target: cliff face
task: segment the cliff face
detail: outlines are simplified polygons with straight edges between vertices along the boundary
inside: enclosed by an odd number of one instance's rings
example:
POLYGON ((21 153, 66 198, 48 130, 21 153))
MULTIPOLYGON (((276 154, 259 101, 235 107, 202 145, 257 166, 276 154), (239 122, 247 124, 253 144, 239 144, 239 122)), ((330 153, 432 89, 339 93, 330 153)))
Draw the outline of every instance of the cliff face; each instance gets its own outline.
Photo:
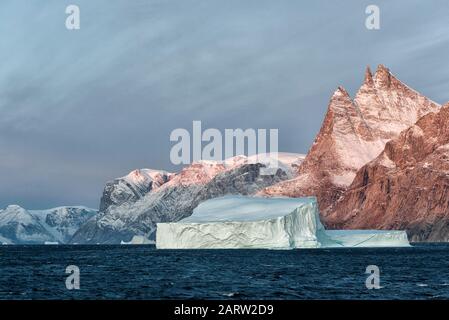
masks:
POLYGON ((433 102, 402 83, 385 67, 380 65, 373 77, 369 67, 366 71, 364 81, 353 100, 344 88, 340 87, 332 95, 323 124, 310 150, 305 159, 299 167, 297 177, 266 188, 260 194, 268 196, 287 196, 291 197, 310 196, 317 196, 322 214, 326 216, 332 209, 333 205, 342 195, 354 179, 358 170, 381 153, 388 141, 399 136, 400 132, 412 125, 422 116, 439 109, 439 105, 433 102))
POLYGON ((155 190, 167 182, 173 174, 162 170, 142 169, 138 169, 133 171, 126 176, 107 182, 100 201, 100 211, 103 212, 107 210, 110 206, 116 206, 131 202, 135 202, 153 190, 155 190))
POLYGON ((435 113, 431 113, 421 118, 417 123, 401 133, 399 137, 387 143, 382 153, 375 159, 361 168, 358 172, 353 182, 332 211, 326 218, 327 225, 334 228, 363 229, 402 229, 407 230, 410 241, 449 241, 449 103, 435 113))

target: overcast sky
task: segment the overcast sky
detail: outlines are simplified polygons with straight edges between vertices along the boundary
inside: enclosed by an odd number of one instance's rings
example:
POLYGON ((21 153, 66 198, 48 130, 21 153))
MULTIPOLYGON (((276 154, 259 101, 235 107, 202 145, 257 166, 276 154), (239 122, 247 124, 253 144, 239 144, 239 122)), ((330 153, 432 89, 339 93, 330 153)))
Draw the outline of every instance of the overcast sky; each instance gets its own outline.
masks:
POLYGON ((201 120, 204 128, 278 128, 280 151, 306 153, 320 127, 330 96, 338 85, 344 85, 352 95, 362 82, 366 65, 385 64, 403 81, 439 103, 449 100, 449 1, 318 1, 210 0, 137 0, 3 1, 0 6, 0 208, 13 203, 29 208, 47 208, 62 205, 85 205, 97 208, 105 181, 143 167, 176 170, 169 160, 170 132, 178 127, 191 130, 192 120, 201 120), (70 31, 65 28, 65 7, 75 3, 81 8, 81 30, 70 31), (365 7, 374 3, 380 7, 381 29, 373 32, 365 28, 365 7))

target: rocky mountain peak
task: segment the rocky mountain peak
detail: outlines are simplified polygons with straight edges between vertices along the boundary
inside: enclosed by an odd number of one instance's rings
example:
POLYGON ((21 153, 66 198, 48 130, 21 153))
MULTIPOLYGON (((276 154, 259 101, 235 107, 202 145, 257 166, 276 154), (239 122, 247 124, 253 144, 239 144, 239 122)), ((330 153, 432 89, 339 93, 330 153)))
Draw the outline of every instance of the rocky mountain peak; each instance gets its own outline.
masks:
POLYGON ((351 100, 351 98, 349 94, 346 89, 342 86, 338 86, 336 90, 334 92, 331 98, 331 101, 341 99, 347 99, 351 100))
POLYGON ((320 208, 324 213, 352 182, 358 170, 365 164, 377 157, 382 151, 389 140, 398 137, 400 132, 412 125, 422 116, 428 113, 438 111, 439 105, 413 90, 395 78, 385 66, 379 65, 373 77, 369 66, 365 72, 365 78, 353 101, 344 87, 338 87, 331 97, 326 115, 321 128, 305 159, 298 169, 299 175, 295 178, 267 188, 260 193, 264 195, 293 196, 293 197, 317 195, 320 204, 320 208))
POLYGON ((359 169, 353 182, 337 202, 325 219, 326 224, 333 227, 342 227, 350 229, 399 229, 406 230, 411 241, 449 241, 449 125, 449 105, 445 105, 437 112, 429 113, 418 120, 416 124, 405 130, 396 138, 387 143, 383 152, 376 158, 359 169))
POLYGON ((369 95, 376 95, 376 90, 374 82, 373 75, 369 66, 367 66, 365 72, 364 80, 362 85, 359 89, 357 93, 355 99, 356 104, 357 102, 358 97, 369 95))
POLYGON ((100 211, 105 211, 111 206, 117 206, 128 202, 132 202, 138 200, 151 191, 160 187, 169 181, 174 174, 162 170, 146 169, 137 169, 132 171, 127 175, 123 177, 115 179, 106 183, 100 202, 100 211))
POLYGON ((368 66, 367 65, 365 72, 365 76, 363 84, 366 85, 373 86, 374 84, 373 76, 371 70, 372 69, 368 66))
POLYGON ((357 110, 348 92, 341 86, 339 86, 332 96, 329 103, 327 112, 321 128, 320 133, 324 135, 332 134, 344 134, 349 133, 354 130, 359 118, 357 110))
POLYGON ((376 87, 379 88, 389 88, 391 84, 391 81, 392 75, 389 69, 388 68, 381 64, 377 66, 377 68, 376 72, 374 76, 374 82, 376 87))

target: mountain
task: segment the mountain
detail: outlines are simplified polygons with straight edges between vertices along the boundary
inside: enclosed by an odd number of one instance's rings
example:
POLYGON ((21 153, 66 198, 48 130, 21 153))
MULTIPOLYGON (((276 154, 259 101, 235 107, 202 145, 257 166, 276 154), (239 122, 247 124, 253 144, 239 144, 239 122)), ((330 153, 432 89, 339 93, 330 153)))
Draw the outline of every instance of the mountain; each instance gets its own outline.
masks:
POLYGON ((162 170, 142 169, 133 171, 126 176, 107 182, 100 201, 100 211, 106 211, 111 206, 117 206, 129 202, 136 201, 151 191, 158 188, 165 183, 169 181, 170 177, 174 174, 162 170))
POLYGON ((27 210, 17 205, 11 205, 0 211, 0 242, 10 244, 43 244, 47 242, 67 243, 80 226, 97 213, 96 210, 83 207, 62 207, 45 210, 27 210))
POLYGON ((187 166, 177 173, 148 169, 135 170, 123 177, 107 182, 100 203, 100 211, 70 207, 39 211, 26 210, 17 206, 12 206, 0 211, 0 242, 17 243, 69 242, 74 243, 127 243, 137 239, 145 241, 154 239, 157 222, 176 222, 191 215, 195 207, 206 200, 226 195, 284 196, 291 197, 317 196, 323 221, 327 227, 397 229, 406 228, 412 240, 449 240, 446 234, 449 223, 447 213, 447 146, 445 126, 448 106, 442 107, 401 82, 384 65, 379 65, 374 75, 367 67, 363 83, 353 99, 343 87, 338 87, 331 97, 323 123, 307 155, 280 153, 276 169, 267 176, 270 154, 261 159, 257 156, 237 156, 221 162, 211 161, 200 161, 187 166))
POLYGON ((47 230, 39 221, 37 218, 32 215, 26 210, 16 205, 9 205, 6 209, 0 210, 0 235, 3 239, 3 243, 19 244, 38 243, 42 244, 47 241, 52 241, 54 240, 52 236, 47 230))
POLYGON ((358 171, 354 180, 327 218, 327 224, 333 228, 364 229, 368 228, 385 229, 400 229, 407 230, 410 241, 449 241, 449 103, 436 113, 431 113, 423 117, 413 126, 401 133, 399 137, 387 143, 383 151, 376 159, 365 165, 358 171))
POLYGON ((399 81, 385 66, 379 64, 374 77, 368 66, 364 81, 353 100, 343 87, 339 87, 332 96, 321 128, 312 146, 303 162, 299 167, 297 177, 266 188, 259 193, 265 196, 287 196, 291 197, 310 196, 317 196, 322 214, 326 214, 352 182, 360 168, 380 154, 388 141, 399 136, 400 132, 414 124, 421 117, 428 113, 437 111, 440 106, 399 81))
POLYGON ((120 205, 109 207, 85 223, 75 234, 71 243, 114 243, 129 242, 135 236, 144 236, 148 239, 154 239, 156 223, 176 221, 191 215, 195 207, 202 201, 228 194, 240 194, 245 195, 254 194, 266 187, 292 177, 297 167, 303 159, 303 155, 280 154, 278 169, 274 175, 263 175, 261 170, 267 166, 263 163, 258 162, 252 157, 238 156, 227 160, 223 163, 211 161, 201 161, 191 164, 172 176, 169 181, 135 201, 128 201, 120 205))

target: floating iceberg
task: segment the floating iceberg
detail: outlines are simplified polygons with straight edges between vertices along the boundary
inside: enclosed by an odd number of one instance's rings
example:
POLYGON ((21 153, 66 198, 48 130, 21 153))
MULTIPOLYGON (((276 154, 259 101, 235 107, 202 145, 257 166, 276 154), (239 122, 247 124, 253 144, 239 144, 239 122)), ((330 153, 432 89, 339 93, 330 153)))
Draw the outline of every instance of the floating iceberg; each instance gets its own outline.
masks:
POLYGON ((46 241, 45 240, 44 245, 59 245, 59 242, 55 241, 46 241))
POLYGON ((156 245, 157 249, 220 249, 243 248, 266 249, 319 248, 354 247, 397 247, 410 246, 405 231, 353 230, 325 230, 319 219, 318 205, 315 197, 301 198, 269 198, 234 196, 226 196, 203 202, 196 208, 191 216, 175 223, 157 223, 156 245))

